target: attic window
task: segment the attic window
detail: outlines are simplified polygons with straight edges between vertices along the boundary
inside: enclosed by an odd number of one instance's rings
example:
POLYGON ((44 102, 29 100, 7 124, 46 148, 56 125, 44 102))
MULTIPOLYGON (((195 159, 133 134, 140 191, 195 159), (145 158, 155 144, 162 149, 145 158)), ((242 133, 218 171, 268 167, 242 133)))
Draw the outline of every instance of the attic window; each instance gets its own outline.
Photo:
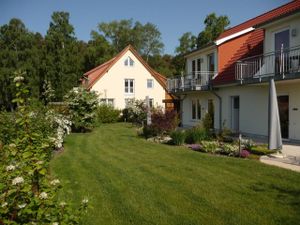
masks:
POLYGON ((127 57, 124 62, 125 67, 126 66, 130 66, 130 67, 134 66, 134 61, 130 58, 132 57, 127 57))

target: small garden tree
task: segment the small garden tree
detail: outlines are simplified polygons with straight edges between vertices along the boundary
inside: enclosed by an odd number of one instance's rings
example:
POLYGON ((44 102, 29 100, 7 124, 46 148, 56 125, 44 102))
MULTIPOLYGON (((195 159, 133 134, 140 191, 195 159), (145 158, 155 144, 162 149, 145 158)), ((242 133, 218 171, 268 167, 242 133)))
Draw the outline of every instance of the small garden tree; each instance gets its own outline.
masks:
POLYGON ((74 131, 79 131, 84 132, 92 128, 95 122, 96 116, 96 111, 98 104, 98 97, 96 93, 92 91, 87 90, 82 87, 79 87, 71 89, 68 94, 65 96, 65 100, 68 105, 69 109, 70 116, 73 126, 74 131))

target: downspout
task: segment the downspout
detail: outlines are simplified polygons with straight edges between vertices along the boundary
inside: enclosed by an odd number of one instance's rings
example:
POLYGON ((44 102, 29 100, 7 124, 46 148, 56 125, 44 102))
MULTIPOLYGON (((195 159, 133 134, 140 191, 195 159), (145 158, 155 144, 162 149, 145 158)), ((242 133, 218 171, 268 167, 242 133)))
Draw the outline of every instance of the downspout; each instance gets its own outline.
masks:
POLYGON ((222 100, 221 96, 216 93, 212 88, 212 86, 210 90, 212 94, 213 94, 218 98, 219 102, 219 129, 221 132, 222 128, 222 100))
POLYGON ((180 95, 180 113, 181 123, 181 127, 183 127, 183 122, 182 124, 183 116, 183 101, 186 97, 186 94, 182 95, 180 95), (183 95, 183 99, 182 97, 183 95))

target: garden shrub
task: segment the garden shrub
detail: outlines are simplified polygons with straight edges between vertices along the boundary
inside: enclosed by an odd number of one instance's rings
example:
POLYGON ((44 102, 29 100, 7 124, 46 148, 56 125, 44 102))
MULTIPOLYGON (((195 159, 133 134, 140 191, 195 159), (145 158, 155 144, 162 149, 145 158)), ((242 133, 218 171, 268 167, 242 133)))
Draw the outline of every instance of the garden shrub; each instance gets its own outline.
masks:
POLYGON ((238 155, 239 147, 238 145, 233 144, 223 143, 221 147, 220 145, 220 148, 219 153, 222 154, 230 156, 234 156, 238 155))
POLYGON ((255 146, 254 142, 250 139, 242 139, 242 144, 245 149, 250 150, 255 146))
POLYGON ((180 145, 184 144, 185 138, 185 132, 181 130, 179 130, 171 132, 170 136, 172 139, 172 143, 175 145, 180 145))
POLYGON ((52 151, 50 140, 39 130, 30 129, 35 126, 34 114, 28 105, 28 90, 22 86, 24 78, 19 76, 14 79, 16 85, 17 93, 14 101, 17 105, 16 118, 16 138, 7 145, 3 146, 0 152, 0 200, 1 204, 0 211, 0 224, 79 224, 81 216, 86 209, 88 200, 84 200, 78 210, 74 211, 64 202, 59 202, 57 198, 57 193, 60 186, 60 181, 49 176, 49 160, 51 159, 52 151))
POLYGON ((2 144, 7 144, 11 143, 12 140, 16 138, 16 131, 15 133, 16 127, 15 114, 11 112, 1 111, 0 112, 0 142, 2 142, 2 144))
POLYGON ((241 151, 240 156, 243 158, 248 158, 250 154, 250 152, 244 149, 244 150, 241 151))
POLYGON ((210 113, 206 113, 203 119, 202 118, 202 123, 203 127, 207 133, 212 132, 210 131, 214 128, 213 119, 212 115, 210 113))
POLYGON ((208 153, 214 153, 218 152, 219 148, 219 143, 216 141, 201 141, 201 151, 208 153))
POLYGON ((145 103, 143 100, 139 100, 132 99, 128 100, 126 108, 122 110, 122 118, 124 121, 134 123, 138 125, 142 125, 145 124, 146 119, 147 115, 147 108, 145 103))
POLYGON ((194 127, 192 128, 187 130, 186 133, 186 137, 185 142, 188 144, 192 144, 199 143, 204 140, 208 140, 209 139, 209 135, 205 129, 201 127, 194 127))
POLYGON ((120 116, 120 110, 115 109, 113 106, 105 104, 101 104, 101 105, 97 107, 97 113, 96 111, 97 117, 97 123, 114 123, 118 121, 120 116))
POLYGON ((175 110, 171 110, 163 111, 162 109, 158 108, 157 108, 153 110, 151 114, 151 125, 150 125, 154 131, 156 131, 157 135, 156 133, 157 136, 161 135, 168 134, 176 129, 179 123, 178 116, 177 112, 175 110))
POLYGON ((262 155, 264 155, 276 153, 276 150, 269 150, 267 146, 265 145, 259 145, 251 147, 251 149, 248 149, 251 154, 262 155))
POLYGON ((70 90, 68 94, 65 96, 65 100, 68 105, 70 116, 70 118, 72 122, 72 127, 76 131, 84 132, 94 127, 96 116, 96 111, 98 104, 98 97, 96 93, 92 91, 87 90, 82 87, 78 87, 71 90, 70 90))
POLYGON ((145 125, 144 127, 143 125, 142 134, 146 139, 157 136, 158 132, 155 128, 151 126, 145 125))

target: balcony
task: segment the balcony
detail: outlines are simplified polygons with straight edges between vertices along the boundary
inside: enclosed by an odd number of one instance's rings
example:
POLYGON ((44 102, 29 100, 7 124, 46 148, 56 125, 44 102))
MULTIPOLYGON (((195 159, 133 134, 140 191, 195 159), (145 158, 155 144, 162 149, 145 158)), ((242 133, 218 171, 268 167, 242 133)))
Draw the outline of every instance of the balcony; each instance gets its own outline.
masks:
POLYGON ((184 92, 188 91, 207 90, 209 89, 210 82, 216 73, 212 71, 196 71, 192 73, 174 77, 167 80, 167 88, 169 93, 184 92))
POLYGON ((268 81, 270 77, 274 77, 275 80, 291 79, 300 78, 300 47, 298 46, 293 48, 282 49, 279 51, 253 57, 248 58, 241 60, 236 63, 235 74, 235 79, 241 82, 241 84, 246 83, 252 83, 263 82, 268 81))

